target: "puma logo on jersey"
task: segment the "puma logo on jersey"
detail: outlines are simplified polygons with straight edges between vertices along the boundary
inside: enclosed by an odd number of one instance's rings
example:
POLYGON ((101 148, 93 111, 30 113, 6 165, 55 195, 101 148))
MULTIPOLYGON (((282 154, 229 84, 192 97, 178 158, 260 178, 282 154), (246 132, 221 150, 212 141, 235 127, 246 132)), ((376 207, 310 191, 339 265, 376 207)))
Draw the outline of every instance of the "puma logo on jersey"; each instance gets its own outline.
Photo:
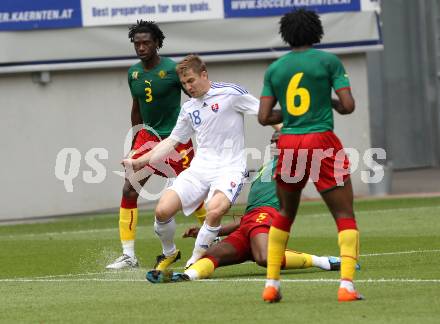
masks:
POLYGON ((133 72, 132 73, 132 78, 133 80, 137 80, 139 76, 139 71, 135 71, 133 72))

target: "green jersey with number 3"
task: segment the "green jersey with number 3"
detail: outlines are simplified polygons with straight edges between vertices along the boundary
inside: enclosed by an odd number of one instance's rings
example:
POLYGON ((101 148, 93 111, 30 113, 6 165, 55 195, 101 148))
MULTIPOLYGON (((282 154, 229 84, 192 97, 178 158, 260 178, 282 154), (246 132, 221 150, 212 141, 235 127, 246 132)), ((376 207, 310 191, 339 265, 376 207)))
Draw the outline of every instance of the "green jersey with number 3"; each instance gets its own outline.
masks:
POLYGON ((349 79, 341 62, 337 55, 311 48, 304 51, 292 51, 278 59, 269 66, 265 74, 264 85, 261 96, 269 96, 277 98, 282 110, 283 118, 283 127, 281 133, 286 134, 302 134, 322 132, 334 129, 333 114, 331 103, 331 94, 332 88, 336 91, 350 87, 349 79))
POLYGON ((161 57, 160 63, 150 70, 145 71, 141 62, 135 64, 128 69, 128 82, 131 93, 134 99, 138 101, 142 118, 144 125, 151 127, 162 137, 169 136, 176 123, 180 111, 181 91, 181 85, 175 69, 177 64, 170 59, 165 57, 161 57))

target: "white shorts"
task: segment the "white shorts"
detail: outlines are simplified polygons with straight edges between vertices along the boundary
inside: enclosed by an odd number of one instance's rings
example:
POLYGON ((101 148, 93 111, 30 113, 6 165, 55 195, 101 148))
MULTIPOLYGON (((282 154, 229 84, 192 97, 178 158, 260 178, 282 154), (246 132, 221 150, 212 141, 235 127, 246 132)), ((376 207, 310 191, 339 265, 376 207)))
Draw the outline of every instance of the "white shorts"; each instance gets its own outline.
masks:
POLYGON ((183 213, 187 216, 191 214, 200 206, 203 201, 209 202, 216 190, 223 192, 231 202, 233 204, 241 191, 245 177, 245 170, 232 170, 227 168, 212 170, 197 170, 190 167, 179 174, 172 185, 168 188, 176 192, 181 200, 183 213))

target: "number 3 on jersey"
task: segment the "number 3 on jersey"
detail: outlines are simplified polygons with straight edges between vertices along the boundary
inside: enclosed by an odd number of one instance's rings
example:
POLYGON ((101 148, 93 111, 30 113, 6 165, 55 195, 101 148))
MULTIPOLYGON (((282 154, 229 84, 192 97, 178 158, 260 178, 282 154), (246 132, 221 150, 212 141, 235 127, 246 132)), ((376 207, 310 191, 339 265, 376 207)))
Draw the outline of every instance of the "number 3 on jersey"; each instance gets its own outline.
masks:
POLYGON ((286 94, 286 99, 287 109, 288 113, 294 116, 300 116, 304 114, 309 110, 310 106, 310 95, 309 91, 305 88, 300 88, 299 84, 304 74, 302 72, 294 75, 291 79, 288 86, 286 94), (299 105, 296 106, 295 99, 298 95, 299 99, 299 105))
POLYGON ((145 90, 146 96, 146 100, 145 98, 146 103, 150 103, 149 102, 153 101, 152 90, 151 86, 151 82, 146 80, 145 81, 146 86, 145 90))

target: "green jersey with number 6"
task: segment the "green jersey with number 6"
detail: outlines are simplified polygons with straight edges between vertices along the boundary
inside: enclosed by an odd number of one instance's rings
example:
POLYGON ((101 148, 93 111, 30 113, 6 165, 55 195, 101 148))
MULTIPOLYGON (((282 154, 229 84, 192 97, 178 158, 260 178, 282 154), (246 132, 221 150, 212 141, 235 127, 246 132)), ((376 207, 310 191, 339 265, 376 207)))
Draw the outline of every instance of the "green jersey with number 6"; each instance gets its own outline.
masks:
MULTIPOLYGON (((134 99, 138 101, 142 118, 144 125, 151 127, 162 137, 169 136, 176 123, 180 111, 181 91, 181 85, 175 69, 177 64, 170 59, 165 57, 161 57, 160 63, 152 69, 145 71, 141 62, 135 64, 128 69, 128 82, 131 93, 134 99)), ((155 134, 147 129, 150 133, 155 134)))
POLYGON ((282 110, 283 118, 283 127, 281 133, 286 134, 302 134, 322 132, 333 130, 334 126, 331 102, 331 90, 339 91, 350 87, 349 79, 339 58, 333 54, 312 48, 304 51, 292 51, 278 59, 269 66, 265 74, 264 85, 261 96, 269 96, 277 98, 282 110))

